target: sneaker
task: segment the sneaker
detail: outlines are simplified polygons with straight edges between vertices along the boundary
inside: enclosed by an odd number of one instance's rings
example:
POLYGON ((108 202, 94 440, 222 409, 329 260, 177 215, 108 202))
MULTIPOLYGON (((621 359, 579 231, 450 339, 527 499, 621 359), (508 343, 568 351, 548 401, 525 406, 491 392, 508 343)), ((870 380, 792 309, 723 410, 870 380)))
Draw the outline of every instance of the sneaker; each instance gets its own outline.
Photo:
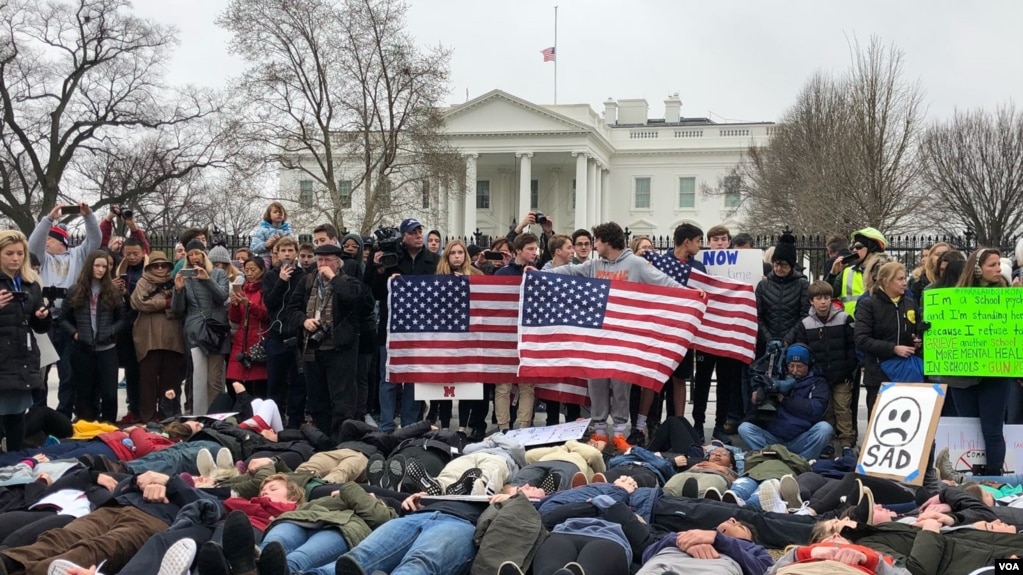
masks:
POLYGON ((615 435, 612 440, 613 446, 621 453, 626 453, 632 446, 626 439, 623 435, 615 435))
POLYGON ((208 448, 202 448, 197 452, 196 461, 198 471, 201 477, 211 478, 217 466, 212 454, 208 448))
POLYGON ((196 543, 193 539, 186 538, 177 541, 167 549, 161 561, 159 570, 157 575, 188 575, 192 562, 195 557, 197 548, 196 543))
POLYGON ((50 446, 59 445, 61 440, 52 435, 47 435, 41 447, 46 447, 50 446))
POLYGON ((602 472, 598 472, 593 474, 589 482, 591 484, 604 483, 608 482, 606 477, 602 472))
POLYGON ((716 501, 722 501, 722 495, 718 489, 713 487, 710 487, 704 492, 703 497, 704 499, 716 501))
POLYGON ((956 472, 950 461, 949 449, 945 446, 937 455, 935 459, 935 467, 941 480, 953 481, 958 484, 962 482, 963 477, 962 473, 956 472))
POLYGON ((572 489, 586 485, 589 483, 584 473, 580 472, 576 472, 571 479, 571 485, 572 489))
POLYGON ((256 572, 255 555, 255 545, 253 527, 248 517, 244 512, 235 510, 229 513, 225 522, 223 534, 223 545, 224 555, 231 568, 231 572, 237 574, 247 574, 256 572))
POLYGON ((498 575, 524 575, 524 573, 519 566, 515 563, 511 561, 506 561, 501 564, 499 568, 498 575))
POLYGON ((230 567, 221 546, 211 541, 207 541, 199 549, 196 559, 196 570, 203 575, 231 575, 230 567))
POLYGON ((698 498, 699 494, 699 489, 698 482, 694 477, 689 477, 684 481, 681 492, 681 496, 689 498, 698 498))
POLYGON ((721 501, 726 503, 730 503, 741 507, 745 505, 745 501, 737 495, 737 493, 731 490, 728 490, 723 493, 721 497, 721 501))
POLYGON ((366 414, 364 417, 364 421, 366 424, 371 426, 375 428, 378 428, 378 424, 370 414, 366 414))
POLYGON ((467 495, 472 491, 475 480, 481 478, 483 473, 481 469, 477 468, 470 468, 464 472, 458 480, 447 488, 446 494, 451 495, 467 495))
POLYGON ((797 509, 795 508, 791 508, 788 510, 790 514, 804 516, 816 516, 816 511, 809 506, 809 501, 804 501, 801 506, 797 509))
POLYGON ((781 497, 786 502, 787 508, 794 509, 802 507, 803 502, 800 495, 800 488, 795 478, 791 475, 785 475, 780 479, 779 492, 781 497))
POLYGON ((787 513, 788 508, 785 502, 780 495, 780 481, 776 479, 769 479, 762 482, 758 488, 758 492, 761 508, 766 511, 780 513, 787 513))
POLYGON ((648 444, 647 435, 643 429, 639 428, 634 428, 627 439, 627 441, 630 445, 644 447, 648 444))
POLYGON ((844 457, 850 457, 856 460, 857 456, 856 450, 852 447, 842 447, 841 456, 844 457))
POLYGON ((835 455, 835 449, 833 445, 829 444, 821 449, 819 456, 820 459, 834 459, 835 455))
POLYGON ((435 478, 431 477, 427 471, 417 459, 409 457, 406 461, 406 468, 403 484, 411 486, 417 490, 426 492, 428 495, 437 496, 442 495, 444 491, 442 486, 435 478))
POLYGON ((378 486, 384 488, 389 488, 387 468, 387 462, 383 455, 379 453, 374 453, 368 460, 366 471, 367 475, 367 483, 372 486, 378 486))
POLYGON ((386 471, 386 478, 382 480, 387 482, 389 488, 395 491, 401 491, 403 481, 406 473, 407 459, 402 455, 398 454, 393 456, 387 460, 386 471))
POLYGON ((366 575, 366 573, 358 563, 351 557, 347 554, 346 554, 339 557, 335 564, 335 575, 366 575))
POLYGON ((263 548, 257 560, 258 575, 290 575, 290 570, 287 563, 285 547, 278 541, 272 541, 263 548))
POLYGON ((534 411, 540 413, 546 413, 547 409, 546 404, 541 401, 536 403, 534 407, 534 411))
MULTIPOLYGON (((51 563, 47 571, 47 575, 66 575, 72 571, 82 569, 82 567, 68 560, 58 559, 51 563)), ((7 573, 5 569, 3 573, 7 573)), ((100 575, 97 571, 97 575, 100 575)))
POLYGON ((216 458, 216 467, 222 470, 228 471, 232 470, 237 471, 232 453, 229 449, 225 447, 218 450, 216 458))
POLYGON ((866 525, 872 525, 874 506, 874 499, 870 488, 863 486, 860 500, 854 508, 849 513, 849 518, 866 525))
POLYGON ((571 562, 566 564, 563 570, 566 570, 573 575, 585 575, 585 572, 583 568, 579 563, 575 562, 571 562))
POLYGON ((560 484, 558 478, 549 472, 540 482, 539 487, 544 490, 545 494, 549 495, 558 491, 560 484))
POLYGON ((712 434, 713 438, 721 442, 725 445, 731 445, 732 441, 731 437, 727 434, 725 430, 720 428, 714 430, 712 434))
POLYGON ((125 427, 136 424, 142 422, 137 414, 129 412, 119 420, 115 423, 120 427, 125 427))

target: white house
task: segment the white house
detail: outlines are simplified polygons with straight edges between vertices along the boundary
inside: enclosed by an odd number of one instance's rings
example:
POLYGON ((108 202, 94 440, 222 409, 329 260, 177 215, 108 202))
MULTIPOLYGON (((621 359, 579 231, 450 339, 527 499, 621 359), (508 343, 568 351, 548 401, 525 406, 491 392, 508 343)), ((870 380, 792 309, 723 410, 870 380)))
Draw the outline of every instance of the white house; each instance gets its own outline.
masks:
MULTIPOLYGON (((687 221, 706 229, 718 223, 733 224, 738 196, 706 194, 701 188, 704 183, 713 188, 738 164, 749 145, 764 145, 774 129, 773 123, 719 124, 704 118, 684 118, 681 113, 682 103, 677 95, 666 98, 663 118, 650 118, 646 99, 606 100, 603 117, 586 104, 566 105, 537 105, 499 90, 495 90, 445 111, 446 131, 455 147, 462 151, 466 160, 466 184, 439 190, 439 205, 425 206, 421 213, 405 214, 418 217, 430 228, 440 229, 444 235, 464 236, 478 231, 487 235, 504 235, 512 223, 534 208, 552 218, 556 230, 566 233, 612 219, 636 234, 669 234, 678 225, 687 221)), ((312 183, 297 181, 297 174, 281 175, 282 197, 294 197, 297 190, 312 183)))

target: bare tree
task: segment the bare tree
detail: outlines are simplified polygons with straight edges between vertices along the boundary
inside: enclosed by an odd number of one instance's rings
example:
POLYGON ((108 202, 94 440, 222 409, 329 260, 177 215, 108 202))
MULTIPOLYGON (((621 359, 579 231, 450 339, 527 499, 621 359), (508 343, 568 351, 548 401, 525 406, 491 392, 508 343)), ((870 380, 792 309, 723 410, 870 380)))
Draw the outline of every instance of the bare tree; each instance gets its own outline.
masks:
POLYGON ((162 84, 163 64, 176 41, 173 30, 131 15, 129 0, 56 0, 48 3, 31 0, 0 0, 0 102, 3 119, 0 139, 0 210, 26 233, 33 228, 38 213, 46 212, 61 198, 80 200, 82 195, 70 191, 76 176, 87 175, 96 164, 114 170, 137 171, 139 161, 148 165, 144 176, 119 179, 132 185, 116 190, 104 190, 99 204, 123 203, 151 192, 166 182, 187 177, 192 172, 216 164, 221 156, 219 135, 194 126, 217 111, 213 95, 197 90, 174 90, 162 84))
POLYGON ((807 81, 792 107, 783 115, 767 146, 750 148, 736 169, 716 186, 704 188, 708 194, 738 193, 746 226, 751 232, 773 233, 787 225, 803 233, 826 233, 872 226, 887 232, 909 231, 923 199, 919 186, 919 164, 916 157, 922 121, 922 97, 918 84, 903 79, 902 53, 873 39, 866 49, 854 44, 851 69, 839 77, 818 71, 807 81))
POLYGON ((963 227, 973 228, 979 245, 1006 245, 1009 238, 1023 230, 1023 116, 1017 113, 1014 105, 1010 104, 1001 107, 993 114, 982 110, 957 112, 950 121, 935 124, 927 130, 923 139, 924 180, 933 194, 928 209, 934 222, 948 232, 958 231, 963 227))
POLYGON ((263 144, 270 158, 294 181, 283 191, 315 221, 329 220, 341 230, 349 223, 367 233, 387 217, 402 213, 420 199, 421 182, 429 177, 446 176, 458 164, 441 131, 442 124, 437 108, 447 88, 449 50, 440 47, 422 51, 405 30, 407 5, 401 0, 296 0, 284 3, 273 0, 232 0, 217 22, 233 34, 231 48, 251 63, 236 91, 244 98, 239 117, 245 118, 243 138, 263 144), (312 189, 300 190, 301 179, 314 184, 312 189))

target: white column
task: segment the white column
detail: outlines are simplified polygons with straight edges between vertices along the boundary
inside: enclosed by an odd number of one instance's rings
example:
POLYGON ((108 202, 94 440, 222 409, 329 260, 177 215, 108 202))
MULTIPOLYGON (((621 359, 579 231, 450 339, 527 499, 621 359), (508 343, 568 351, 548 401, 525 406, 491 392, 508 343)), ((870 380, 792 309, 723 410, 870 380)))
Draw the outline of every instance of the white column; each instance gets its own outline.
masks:
POLYGON ((574 225, 575 229, 588 229, 587 208, 587 154, 580 152, 576 152, 572 154, 576 157, 576 175, 574 225))
POLYGON ((595 217, 595 222, 602 223, 606 221, 606 219, 603 215, 602 187, 602 180, 601 175, 603 171, 603 166, 599 163, 596 164, 596 175, 594 183, 595 192, 593 200, 595 205, 594 211, 595 217))
POLYGON ((474 153, 466 154, 466 188, 464 198, 465 209, 464 210, 464 234, 469 240, 471 244, 477 227, 476 194, 477 166, 478 154, 474 153))
POLYGON ((515 155, 520 159, 518 210, 514 217, 520 218, 529 212, 531 207, 531 164, 532 152, 520 152, 515 155))
POLYGON ((590 227, 602 223, 597 216, 596 185, 597 176, 598 176, 596 159, 592 159, 588 164, 587 187, 587 220, 590 227))
POLYGON ((610 214, 610 185, 609 168, 604 168, 601 172, 601 201, 602 221, 608 221, 611 219, 610 214))

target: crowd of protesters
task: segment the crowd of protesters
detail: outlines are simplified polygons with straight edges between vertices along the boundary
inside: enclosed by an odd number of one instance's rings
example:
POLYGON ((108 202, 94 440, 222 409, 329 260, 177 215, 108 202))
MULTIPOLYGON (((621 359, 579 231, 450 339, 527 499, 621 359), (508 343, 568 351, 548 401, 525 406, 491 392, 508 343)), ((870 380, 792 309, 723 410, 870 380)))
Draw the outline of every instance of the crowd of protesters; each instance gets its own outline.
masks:
MULTIPOLYGON (((923 294, 951 287, 1018 288, 1022 280, 997 248, 962 253, 947 243, 933 244, 912 271, 887 253, 884 233, 870 227, 828 240, 829 259, 822 270, 807 270, 790 235, 765 251, 764 277, 756 284, 757 357, 776 359, 777 374, 711 353, 690 352, 658 393, 612 379, 588 381, 588 406, 538 400, 530 385, 485 385, 485 399, 419 402, 412 384, 387 380, 388 279, 396 275, 521 275, 529 270, 634 281, 686 289, 641 256, 656 249, 648 237, 631 238, 613 221, 561 235, 550 218, 530 211, 509 234, 484 247, 449 239, 411 217, 378 238, 342 233, 327 223, 312 229, 312 243, 300 243, 282 203, 272 202, 251 235, 251 245, 231 252, 202 228, 182 230, 173 254, 153 249, 129 211, 114 208, 100 223, 87 204, 50 211, 28 238, 16 231, 0 232, 0 419, 6 448, 0 467, 0 573, 122 574, 297 574, 373 575, 381 573, 540 575, 701 573, 731 575, 786 573, 964 574, 1023 554, 1023 488, 999 480, 1006 466, 1003 424, 1021 422, 1021 380, 997 377, 928 376, 951 388, 943 415, 979 418, 988 458, 965 474, 953 469, 946 452, 918 454, 928 460, 922 487, 856 473, 859 393, 870 411, 882 382, 915 365, 924 345, 923 294), (506 431, 578 419, 586 408, 592 421, 584 437, 557 445, 527 448, 506 431), (59 221, 76 210, 84 220, 85 240, 75 247, 59 221), (58 404, 46 406, 46 371, 56 366, 58 404), (124 373, 128 409, 118 406, 119 373, 124 373), (710 388, 717 400, 707 441, 710 388), (118 217, 128 231, 125 238, 111 234, 118 217), (759 390, 757 382, 773 375, 777 386, 759 390)), ((700 270, 699 249, 755 249, 750 237, 717 225, 706 231, 687 223, 675 229, 670 255, 700 270)))

